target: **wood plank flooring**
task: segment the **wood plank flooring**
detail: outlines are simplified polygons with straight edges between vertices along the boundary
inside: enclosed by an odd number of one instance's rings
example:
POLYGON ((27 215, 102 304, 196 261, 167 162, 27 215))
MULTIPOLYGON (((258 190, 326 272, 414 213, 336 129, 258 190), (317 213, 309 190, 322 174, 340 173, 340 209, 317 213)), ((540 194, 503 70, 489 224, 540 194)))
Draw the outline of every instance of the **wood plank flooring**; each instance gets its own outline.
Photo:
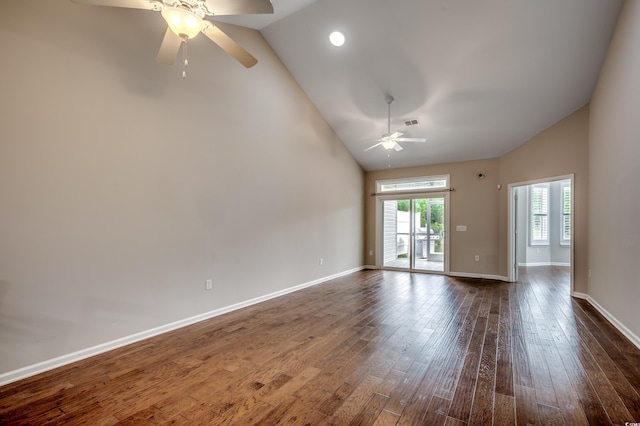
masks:
POLYGON ((529 424, 602 425, 640 422, 640 352, 586 302, 569 298, 568 269, 556 267, 523 268, 518 284, 389 271, 362 271, 273 300, 212 319, 0 388, 0 425, 84 424, 293 425, 520 425, 529 424))

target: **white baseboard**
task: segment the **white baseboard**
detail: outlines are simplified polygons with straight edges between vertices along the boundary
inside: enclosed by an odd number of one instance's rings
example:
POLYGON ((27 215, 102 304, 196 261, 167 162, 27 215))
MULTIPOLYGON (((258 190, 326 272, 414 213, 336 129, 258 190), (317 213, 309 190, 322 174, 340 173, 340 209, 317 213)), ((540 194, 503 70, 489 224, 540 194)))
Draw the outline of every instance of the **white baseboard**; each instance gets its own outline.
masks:
POLYGON ((473 273, 453 272, 449 272, 450 277, 451 276, 469 278, 489 279, 493 280, 504 281, 509 282, 509 281, 508 277, 496 275, 478 274, 473 273))
POLYGON ((610 313, 595 301, 590 295, 578 292, 573 292, 571 296, 578 298, 583 299, 587 301, 619 331, 626 337, 640 350, 640 338, 637 336, 622 323, 618 320, 610 313))
POLYGON ((75 362, 152 337, 171 331, 233 311, 275 298, 346 275, 366 269, 362 266, 278 291, 201 314, 141 332, 108 342, 48 360, 5 373, 0 374, 0 386, 5 385, 29 377, 75 362))
POLYGON ((528 267, 537 266, 571 266, 571 263, 559 262, 520 262, 519 261, 518 266, 528 267))

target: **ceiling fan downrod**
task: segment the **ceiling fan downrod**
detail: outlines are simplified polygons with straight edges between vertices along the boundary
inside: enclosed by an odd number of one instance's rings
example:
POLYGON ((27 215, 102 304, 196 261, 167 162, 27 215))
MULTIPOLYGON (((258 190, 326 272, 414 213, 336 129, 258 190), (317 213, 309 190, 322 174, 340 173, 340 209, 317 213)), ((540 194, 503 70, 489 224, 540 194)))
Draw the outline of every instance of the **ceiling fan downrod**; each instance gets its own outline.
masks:
POLYGON ((390 126, 391 108, 391 104, 394 100, 393 96, 389 95, 387 95, 385 99, 388 105, 388 128, 387 135, 389 135, 391 134, 390 130, 390 126))

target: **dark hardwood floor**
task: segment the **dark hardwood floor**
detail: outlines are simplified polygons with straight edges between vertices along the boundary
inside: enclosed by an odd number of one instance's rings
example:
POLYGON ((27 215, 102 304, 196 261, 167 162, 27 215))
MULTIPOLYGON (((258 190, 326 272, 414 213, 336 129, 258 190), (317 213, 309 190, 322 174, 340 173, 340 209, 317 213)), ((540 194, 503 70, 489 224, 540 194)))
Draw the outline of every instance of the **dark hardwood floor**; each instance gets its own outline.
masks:
POLYGON ((569 298, 568 269, 539 267, 522 270, 519 284, 387 271, 363 271, 166 334, 0 388, 0 425, 82 424, 301 425, 352 424, 398 425, 529 424, 601 425, 640 422, 640 351, 621 335, 586 302, 569 298))

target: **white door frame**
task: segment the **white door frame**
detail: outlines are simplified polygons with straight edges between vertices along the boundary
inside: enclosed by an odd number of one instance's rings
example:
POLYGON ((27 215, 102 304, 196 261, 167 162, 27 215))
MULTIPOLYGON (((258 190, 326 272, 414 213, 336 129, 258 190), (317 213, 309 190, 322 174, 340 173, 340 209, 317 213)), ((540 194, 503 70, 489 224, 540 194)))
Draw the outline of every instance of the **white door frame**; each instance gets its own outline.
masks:
MULTIPOLYGON (((383 257, 382 237, 382 202, 388 200, 396 200, 428 198, 444 198, 444 213, 445 221, 444 234, 445 246, 443 272, 414 269, 406 269, 412 272, 433 273, 438 274, 449 275, 450 233, 450 214, 449 210, 450 190, 439 191, 432 191, 409 193, 400 193, 384 195, 376 195, 376 214, 375 220, 376 224, 375 241, 376 252, 375 261, 375 265, 377 269, 384 269, 382 255, 383 257)), ((387 268, 395 270, 397 268, 387 268)), ((398 270, 405 270, 404 268, 398 270)))
POLYGON ((565 175, 545 178, 534 180, 508 184, 508 243, 508 272, 507 277, 509 282, 514 282, 517 278, 516 269, 516 249, 515 245, 516 233, 516 208, 514 198, 516 188, 541 183, 547 183, 564 180, 570 180, 571 184, 571 225, 570 272, 570 280, 571 294, 574 290, 574 274, 575 264, 574 260, 575 246, 574 242, 575 232, 575 228, 574 224, 575 218, 575 211, 574 206, 575 192, 574 188, 575 184, 575 178, 574 174, 565 175))

